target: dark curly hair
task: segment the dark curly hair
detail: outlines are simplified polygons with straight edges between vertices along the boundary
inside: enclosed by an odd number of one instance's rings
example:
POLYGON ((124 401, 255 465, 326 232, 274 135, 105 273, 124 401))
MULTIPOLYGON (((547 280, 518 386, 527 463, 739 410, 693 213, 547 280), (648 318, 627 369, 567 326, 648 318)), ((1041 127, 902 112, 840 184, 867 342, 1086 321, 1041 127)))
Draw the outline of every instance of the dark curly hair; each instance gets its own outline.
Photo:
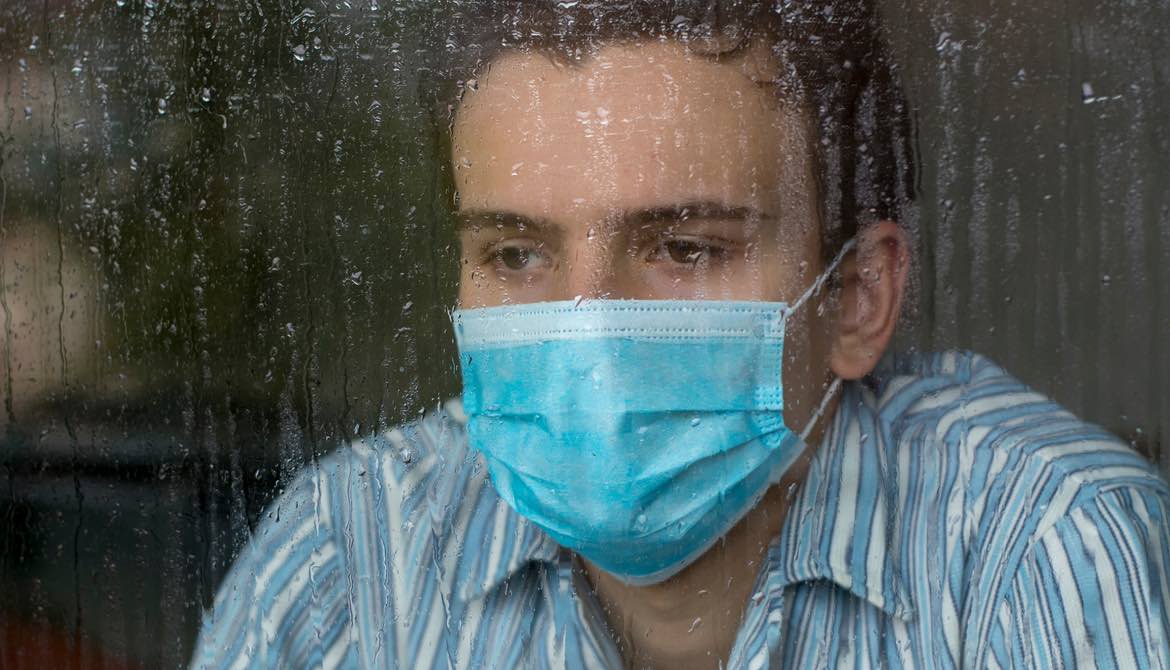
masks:
POLYGON ((430 95, 438 147, 448 159, 440 166, 445 197, 454 197, 450 152, 450 130, 463 91, 502 53, 515 50, 542 52, 564 63, 581 63, 607 43, 676 39, 715 59, 733 54, 763 37, 786 68, 777 87, 780 96, 793 96, 814 115, 818 141, 815 146, 824 256, 830 257, 865 224, 881 219, 904 220, 904 207, 913 199, 914 175, 910 113, 899 82, 897 68, 889 56, 875 8, 870 0, 457 0, 447 6, 446 60, 423 88, 430 95))

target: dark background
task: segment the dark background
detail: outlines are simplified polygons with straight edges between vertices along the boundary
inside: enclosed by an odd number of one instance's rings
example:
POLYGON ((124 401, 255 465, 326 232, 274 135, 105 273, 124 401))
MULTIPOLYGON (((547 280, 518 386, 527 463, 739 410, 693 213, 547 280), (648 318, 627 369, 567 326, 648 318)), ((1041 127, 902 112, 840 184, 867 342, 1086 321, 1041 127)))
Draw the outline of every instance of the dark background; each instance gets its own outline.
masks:
MULTIPOLYGON (((264 505, 294 473, 347 437, 407 420, 458 390, 446 313, 453 300, 456 252, 435 178, 433 139, 416 91, 445 51, 457 49, 441 23, 458 1, 238 2, 140 0, 0 2, 0 594, 0 666, 172 667, 184 664, 204 606, 264 505)), ((907 1, 885 3, 887 29, 917 115, 920 204, 908 225, 920 247, 913 297, 897 346, 977 349, 1084 416, 1110 428, 1156 458, 1170 428, 1170 195, 1169 3, 907 1)))

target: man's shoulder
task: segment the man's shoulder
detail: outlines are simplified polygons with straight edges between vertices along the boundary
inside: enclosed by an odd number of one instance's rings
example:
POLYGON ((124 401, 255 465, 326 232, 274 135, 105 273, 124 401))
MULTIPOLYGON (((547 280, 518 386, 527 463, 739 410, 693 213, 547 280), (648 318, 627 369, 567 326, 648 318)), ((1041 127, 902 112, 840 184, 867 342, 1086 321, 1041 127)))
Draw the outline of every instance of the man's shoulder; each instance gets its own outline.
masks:
POLYGON ((1123 441, 1106 430, 1081 419, 1045 395, 1033 389, 984 356, 968 352, 904 355, 887 362, 875 384, 879 413, 891 432, 894 450, 909 451, 920 467, 933 468, 932 480, 951 483, 939 492, 952 503, 961 498, 971 540, 977 545, 998 542, 1007 534, 1024 543, 1042 534, 1079 507, 1097 503, 1103 495, 1124 491, 1164 502, 1170 498, 1170 490, 1153 465, 1123 441))
POLYGON ((484 471, 467 446, 461 408, 453 401, 412 421, 347 443, 303 469, 271 505, 217 595, 214 613, 206 620, 193 667, 228 667, 249 658, 266 667, 305 667, 321 664, 320 653, 338 654, 345 666, 386 654, 401 666, 418 650, 439 648, 432 638, 405 635, 412 621, 424 621, 419 629, 443 631, 440 621, 455 585, 469 575, 474 576, 475 552, 462 552, 464 536, 480 540, 490 526, 481 518, 496 505, 484 471), (391 621, 399 637, 384 640, 391 621), (370 644, 353 644, 365 638, 370 644))
POLYGON ((334 503, 340 505, 333 514, 347 516, 364 511, 353 508, 374 505, 413 509, 424 503, 442 509, 450 509, 452 503, 457 502, 459 491, 467 487, 470 478, 485 475, 468 446, 465 427, 466 420, 459 400, 448 401, 410 421, 344 443, 302 474, 320 493, 327 492, 334 503))
POLYGON ((1105 429, 1080 418, 1050 398, 1021 381, 983 355, 961 352, 901 355, 888 362, 876 383, 878 412, 900 438, 912 434, 951 450, 972 464, 987 459, 999 461, 1000 467, 1049 470, 1053 476, 1083 481, 1138 474, 1161 481, 1152 465, 1130 446, 1105 429), (1134 469, 1132 473, 1121 470, 1101 471, 1103 467, 1134 469))
POLYGON ((258 533, 271 536, 273 528, 311 524, 312 532, 305 538, 318 546, 333 544, 356 545, 389 541, 394 546, 406 546, 419 536, 435 537, 452 531, 452 520, 459 517, 465 491, 486 486, 474 479, 486 480, 486 473, 468 447, 461 407, 457 400, 447 402, 412 421, 339 444, 332 452, 303 467, 269 506, 258 533))
POLYGON ((354 468, 372 467, 386 470, 384 474, 398 481, 428 477, 447 464, 465 461, 471 457, 466 438, 465 417, 458 399, 452 399, 428 411, 420 411, 418 418, 343 443, 319 464, 320 469, 328 473, 334 473, 354 468))

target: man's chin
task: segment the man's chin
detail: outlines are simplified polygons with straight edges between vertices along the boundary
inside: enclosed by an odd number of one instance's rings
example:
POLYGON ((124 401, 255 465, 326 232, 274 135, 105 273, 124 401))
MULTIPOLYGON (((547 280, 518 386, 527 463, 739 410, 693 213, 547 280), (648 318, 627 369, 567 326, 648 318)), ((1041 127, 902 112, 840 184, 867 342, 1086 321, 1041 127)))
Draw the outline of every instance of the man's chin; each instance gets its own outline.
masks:
MULTIPOLYGON (((705 587, 696 586, 696 576, 700 573, 699 566, 710 559, 718 551, 722 540, 698 558, 667 578, 651 583, 633 583, 601 568, 579 555, 578 556, 591 580, 600 577, 606 581, 610 587, 618 585, 624 590, 636 591, 646 604, 667 609, 675 606, 680 593, 686 592, 689 596, 694 594, 696 588, 701 590, 705 587)), ((596 589, 599 584, 592 584, 596 589)))

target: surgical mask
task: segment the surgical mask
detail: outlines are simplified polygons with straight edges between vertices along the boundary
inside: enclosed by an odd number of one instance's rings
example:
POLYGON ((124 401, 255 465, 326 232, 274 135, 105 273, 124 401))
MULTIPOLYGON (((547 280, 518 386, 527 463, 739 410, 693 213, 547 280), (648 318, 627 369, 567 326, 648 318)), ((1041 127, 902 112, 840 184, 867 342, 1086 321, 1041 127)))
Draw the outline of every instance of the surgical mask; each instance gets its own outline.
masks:
POLYGON ((463 400, 470 446, 482 453, 499 497, 559 543, 628 583, 642 585, 663 581, 696 560, 750 511, 801 455, 805 438, 841 381, 835 381, 801 435, 784 425, 783 355, 786 324, 793 313, 816 293, 850 247, 851 242, 801 298, 794 303, 684 300, 584 300, 458 310, 452 314, 463 376, 463 400))

